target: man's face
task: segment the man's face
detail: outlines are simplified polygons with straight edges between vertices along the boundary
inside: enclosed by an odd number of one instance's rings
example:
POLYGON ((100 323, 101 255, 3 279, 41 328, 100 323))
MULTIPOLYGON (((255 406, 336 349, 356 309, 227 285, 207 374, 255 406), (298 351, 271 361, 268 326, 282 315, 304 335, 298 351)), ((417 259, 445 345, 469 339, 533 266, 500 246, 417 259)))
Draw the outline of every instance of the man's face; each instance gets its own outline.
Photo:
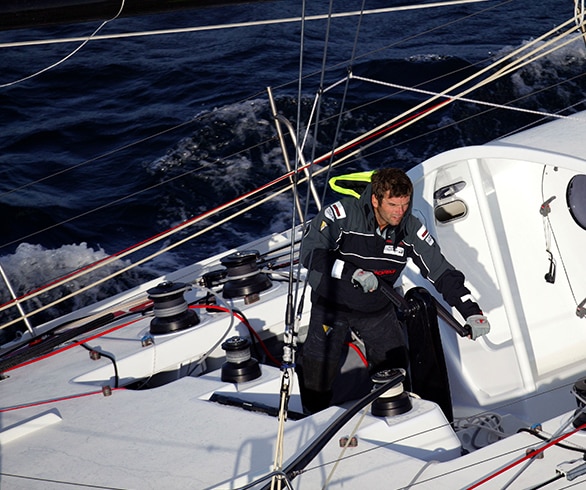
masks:
POLYGON ((373 194, 371 198, 374 211, 377 222, 381 229, 388 225, 393 226, 397 226, 400 222, 408 209, 410 202, 410 196, 390 197, 388 190, 385 196, 380 202, 373 194))

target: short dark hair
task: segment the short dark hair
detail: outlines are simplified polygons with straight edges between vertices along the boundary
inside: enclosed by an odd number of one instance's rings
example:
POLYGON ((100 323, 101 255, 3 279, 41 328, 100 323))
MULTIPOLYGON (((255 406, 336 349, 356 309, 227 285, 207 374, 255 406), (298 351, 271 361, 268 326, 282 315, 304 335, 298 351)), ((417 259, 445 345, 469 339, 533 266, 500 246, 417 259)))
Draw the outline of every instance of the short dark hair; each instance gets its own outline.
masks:
POLYGON ((413 192, 413 186, 411 181, 403 170, 396 168, 384 168, 375 171, 371 178, 372 188, 372 192, 379 202, 386 196, 387 190, 389 193, 389 197, 398 197, 411 196, 413 192))

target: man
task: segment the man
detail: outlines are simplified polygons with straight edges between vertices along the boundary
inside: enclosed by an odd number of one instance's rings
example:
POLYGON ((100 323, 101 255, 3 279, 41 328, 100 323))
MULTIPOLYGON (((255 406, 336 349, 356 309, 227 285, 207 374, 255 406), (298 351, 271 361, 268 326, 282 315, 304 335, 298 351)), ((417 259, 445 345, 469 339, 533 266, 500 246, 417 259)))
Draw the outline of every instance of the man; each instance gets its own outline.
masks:
POLYGON ((303 345, 302 358, 303 402, 306 409, 313 412, 330 406, 332 386, 338 370, 343 345, 350 331, 354 332, 364 343, 370 371, 407 366, 405 350, 406 342, 405 335, 393 305, 378 285, 382 283, 391 289, 410 258, 450 305, 459 311, 470 327, 472 340, 488 333, 490 329, 488 321, 464 284, 465 277, 444 258, 438 245, 421 222, 411 212, 413 186, 407 175, 401 169, 387 168, 373 172, 370 183, 358 198, 347 197, 323 209, 310 223, 303 241, 301 256, 302 264, 309 269, 309 282, 312 288, 312 308, 307 337, 303 345))

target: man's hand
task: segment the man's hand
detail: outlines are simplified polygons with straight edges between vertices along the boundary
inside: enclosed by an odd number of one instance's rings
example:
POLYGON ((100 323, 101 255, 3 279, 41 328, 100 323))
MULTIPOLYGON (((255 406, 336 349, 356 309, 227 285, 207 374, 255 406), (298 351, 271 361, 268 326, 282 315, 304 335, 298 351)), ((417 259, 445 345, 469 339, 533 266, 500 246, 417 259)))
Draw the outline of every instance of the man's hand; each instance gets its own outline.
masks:
POLYGON ((470 315, 466 320, 466 326, 469 326, 472 334, 468 337, 475 341, 479 337, 488 334, 490 330, 490 325, 488 319, 483 315, 470 315))
POLYGON ((360 286, 365 293, 372 292, 378 288, 378 280, 375 274, 370 271, 366 271, 362 269, 357 269, 352 275, 352 283, 356 286, 360 286))

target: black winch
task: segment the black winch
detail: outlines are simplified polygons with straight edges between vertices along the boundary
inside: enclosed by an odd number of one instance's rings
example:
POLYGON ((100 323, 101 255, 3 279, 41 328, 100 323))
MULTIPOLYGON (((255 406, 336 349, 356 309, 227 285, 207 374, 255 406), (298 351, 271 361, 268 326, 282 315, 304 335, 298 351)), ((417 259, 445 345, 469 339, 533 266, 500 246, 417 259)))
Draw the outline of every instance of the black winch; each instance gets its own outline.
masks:
POLYGON ((257 261, 259 257, 259 252, 254 250, 246 251, 236 252, 221 259, 221 264, 227 268, 227 281, 224 286, 223 291, 223 297, 227 299, 242 297, 245 299, 245 303, 249 304, 258 301, 260 292, 268 289, 272 286, 272 282, 266 274, 259 272, 257 261))
MULTIPOLYGON (((404 391, 402 383, 400 383, 373 401, 371 411, 374 416, 387 417, 403 414, 411 410, 412 406, 411 400, 408 393, 404 391)), ((397 369, 390 369, 377 372, 371 378, 375 386, 384 384, 403 370, 397 369)))
POLYGON ((226 362, 222 365, 221 376, 222 381, 237 383, 249 381, 253 380, 261 376, 261 372, 259 364, 256 359, 251 357, 250 348, 251 342, 247 338, 235 336, 226 340, 221 346, 225 350, 226 356, 226 362))
POLYGON ((190 288, 189 284, 168 282, 163 282, 155 287, 148 290, 149 297, 154 303, 154 317, 150 323, 150 334, 164 334, 182 330, 198 324, 200 320, 195 311, 189 309, 183 293, 190 288))

